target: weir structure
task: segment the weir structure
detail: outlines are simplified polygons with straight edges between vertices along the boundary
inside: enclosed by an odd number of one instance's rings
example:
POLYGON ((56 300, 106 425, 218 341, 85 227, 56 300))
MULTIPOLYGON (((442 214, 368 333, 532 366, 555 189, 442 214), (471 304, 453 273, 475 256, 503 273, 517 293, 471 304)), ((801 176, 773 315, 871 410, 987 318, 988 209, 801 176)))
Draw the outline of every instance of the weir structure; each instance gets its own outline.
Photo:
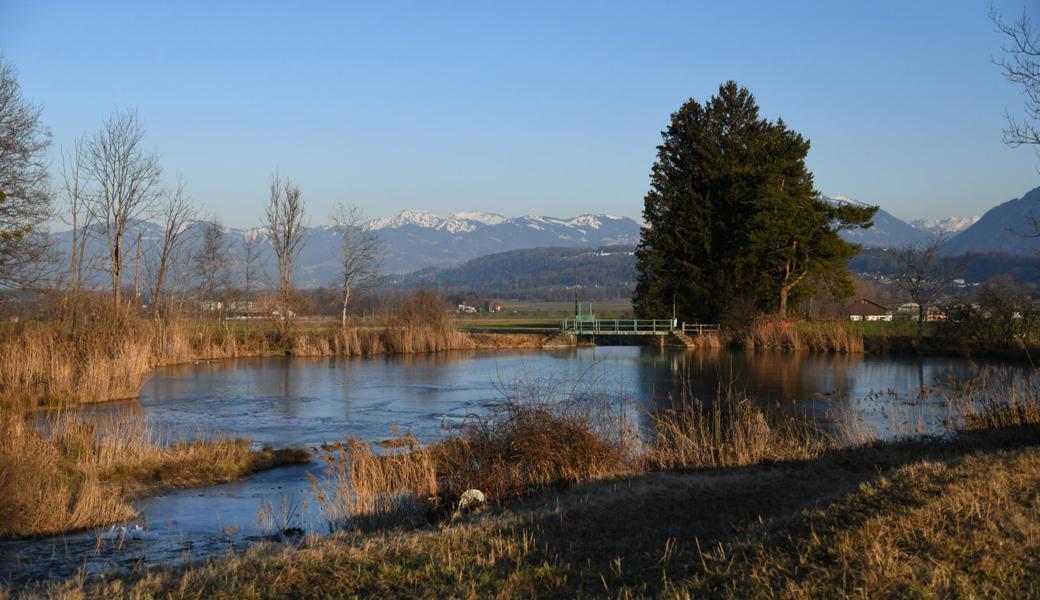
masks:
POLYGON ((696 347, 696 336, 719 332, 719 324, 691 323, 679 323, 674 317, 670 319, 600 319, 593 313, 591 302, 587 306, 587 312, 582 312, 583 306, 576 303, 575 317, 561 320, 560 330, 556 337, 565 336, 583 337, 606 336, 658 336, 663 345, 666 339, 671 338, 688 347, 696 347))

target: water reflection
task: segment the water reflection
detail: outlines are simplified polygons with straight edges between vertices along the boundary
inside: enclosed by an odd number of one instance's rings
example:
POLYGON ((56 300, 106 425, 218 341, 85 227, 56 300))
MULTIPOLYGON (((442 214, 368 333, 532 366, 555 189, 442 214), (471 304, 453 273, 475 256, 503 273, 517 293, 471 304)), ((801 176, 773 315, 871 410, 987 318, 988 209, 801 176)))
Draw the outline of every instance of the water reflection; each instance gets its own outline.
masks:
MULTIPOLYGON (((876 356, 857 354, 749 353, 720 350, 678 351, 646 346, 581 348, 546 351, 453 352, 361 358, 293 358, 273 357, 196 363, 162 368, 144 386, 140 400, 135 402, 152 424, 183 437, 214 430, 250 438, 263 444, 315 446, 349 436, 375 440, 388 436, 392 427, 411 430, 427 441, 442 436, 441 423, 454 424, 513 393, 531 388, 559 397, 575 394, 611 402, 626 402, 646 428, 645 411, 691 397, 710 402, 722 391, 735 390, 759 402, 773 404, 826 421, 829 415, 848 409, 859 411, 880 408, 862 400, 883 391, 911 399, 939 381, 970 378, 981 365, 963 358, 876 356)), ((108 405, 92 409, 101 413, 114 408, 108 405)))

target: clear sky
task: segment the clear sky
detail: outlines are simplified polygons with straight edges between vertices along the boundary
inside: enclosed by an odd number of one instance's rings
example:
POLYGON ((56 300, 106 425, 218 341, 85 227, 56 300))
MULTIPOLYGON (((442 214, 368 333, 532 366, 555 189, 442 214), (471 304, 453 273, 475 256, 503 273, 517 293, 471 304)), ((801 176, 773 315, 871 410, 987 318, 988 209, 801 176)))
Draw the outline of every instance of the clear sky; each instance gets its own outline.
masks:
MULTIPOLYGON (((809 161, 819 190, 876 203, 903 219, 974 215, 1040 184, 1039 160, 1029 148, 1009 149, 1000 142, 1005 110, 1020 111, 1022 98, 991 63, 1002 42, 987 18, 987 0, 832 2, 288 2, 68 2, 0 0, 0 50, 19 72, 24 94, 41 105, 57 146, 96 128, 114 108, 137 108, 168 174, 183 173, 193 199, 237 227, 258 224, 270 174, 276 169, 299 182, 314 222, 321 222, 335 201, 357 204, 375 218, 407 207, 442 213, 478 209, 512 216, 529 213, 565 216, 594 211, 639 217, 657 142, 670 114, 688 97, 707 99, 728 78, 752 89, 766 116, 782 118, 813 141, 809 161)), ((1037 0, 996 0, 996 7, 1013 17, 1026 8, 1040 21, 1037 0)))

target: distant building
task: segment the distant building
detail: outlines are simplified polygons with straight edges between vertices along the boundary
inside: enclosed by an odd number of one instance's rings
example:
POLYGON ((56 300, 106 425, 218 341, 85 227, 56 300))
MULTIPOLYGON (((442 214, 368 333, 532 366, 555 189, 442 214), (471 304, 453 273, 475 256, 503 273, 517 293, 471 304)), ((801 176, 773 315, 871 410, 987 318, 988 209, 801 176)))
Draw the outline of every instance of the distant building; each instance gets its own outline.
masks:
POLYGON ((878 303, 865 298, 860 298, 849 305, 848 309, 849 321, 893 321, 893 316, 892 311, 878 303))
POLYGON ((251 319, 267 317, 271 313, 259 302, 249 300, 247 301, 233 301, 228 304, 228 318, 235 319, 251 319))
POLYGON ((457 307, 457 312, 460 314, 473 314, 478 312, 477 308, 469 305, 463 304, 459 304, 457 307))
MULTIPOLYGON (((919 317, 919 304, 915 302, 908 302, 901 305, 897 308, 896 313, 900 319, 917 321, 919 317)), ((928 322, 942 321, 946 319, 946 313, 940 308, 936 306, 929 306, 926 311, 925 320, 928 322)))
POLYGON ((224 309, 224 303, 220 301, 212 300, 204 300, 199 302, 199 306, 201 310, 210 312, 221 311, 224 309))

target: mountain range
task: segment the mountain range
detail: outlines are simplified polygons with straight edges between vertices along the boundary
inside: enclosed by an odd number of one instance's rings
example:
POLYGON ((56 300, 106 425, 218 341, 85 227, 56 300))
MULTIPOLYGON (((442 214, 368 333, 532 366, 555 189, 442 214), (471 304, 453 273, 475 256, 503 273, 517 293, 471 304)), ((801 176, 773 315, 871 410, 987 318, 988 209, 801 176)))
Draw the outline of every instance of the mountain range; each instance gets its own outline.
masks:
MULTIPOLYGON (((404 274, 428 268, 457 265, 478 257, 505 251, 547 247, 593 248, 616 245, 638 244, 640 225, 630 218, 598 214, 588 214, 570 218, 559 218, 529 215, 515 218, 480 212, 457 213, 444 217, 425 212, 405 210, 391 217, 369 221, 364 225, 378 234, 383 243, 380 270, 386 274, 404 274)), ((295 267, 296 282, 302 287, 316 287, 332 284, 338 280, 340 244, 336 230, 327 226, 306 228, 303 245, 295 267)), ((128 254, 136 256, 136 242, 140 239, 142 256, 153 256, 162 239, 161 226, 147 221, 134 221, 128 228, 125 239, 128 254)), ((263 234, 260 229, 241 229, 224 227, 223 231, 235 274, 241 273, 242 249, 246 238, 263 234)), ((269 277, 274 273, 273 254, 268 241, 261 244, 260 277, 269 277)), ((88 244, 87 255, 102 257, 105 252, 104 241, 95 233, 88 244)), ((71 232, 63 231, 51 235, 58 252, 66 251, 71 242, 71 232)), ((198 238, 205 222, 190 223, 185 233, 186 239, 198 238)), ((131 259, 126 277, 132 279, 133 264, 131 259)), ((146 261, 141 267, 146 271, 148 266, 146 261)))
POLYGON ((385 253, 383 270, 388 273, 408 273, 429 267, 459 264, 477 257, 504 251, 543 247, 597 247, 615 245, 633 245, 639 242, 640 224, 630 218, 600 214, 586 214, 571 218, 559 218, 531 215, 509 218, 497 214, 478 212, 458 212, 445 217, 422 211, 404 210, 391 217, 369 221, 367 227, 378 232, 384 243, 385 253))
POLYGON ((1040 188, 1035 188, 1020 198, 1007 201, 996 206, 988 211, 975 223, 952 238, 944 247, 944 252, 951 256, 978 253, 1001 253, 1013 256, 1036 256, 1040 251, 1040 194, 1040 188))
MULTIPOLYGON (((930 238, 932 234, 921 229, 916 228, 892 215, 883 209, 879 209, 873 220, 873 226, 869 228, 859 228, 841 231, 841 236, 847 240, 861 245, 866 248, 885 247, 897 247, 910 243, 920 243, 930 238)), ((862 206, 869 204, 841 195, 831 197, 823 195, 822 199, 832 204, 852 204, 862 206)))
MULTIPOLYGON (((460 212, 444 216, 422 211, 404 210, 392 216, 368 221, 365 226, 378 234, 384 244, 381 271, 392 276, 426 271, 422 278, 437 280, 436 269, 456 267, 474 259, 504 252, 542 248, 591 250, 611 246, 633 247, 639 242, 640 224, 631 218, 601 214, 587 214, 566 218, 529 215, 514 218, 480 211, 460 212)), ((897 247, 910 243, 921 243, 941 234, 951 238, 944 248, 948 255, 981 254, 1006 254, 1012 256, 1035 256, 1040 250, 1040 238, 1032 215, 1040 215, 1040 187, 1019 198, 1002 203, 980 217, 954 218, 906 223, 884 210, 878 210, 871 228, 842 231, 843 238, 864 245, 867 250, 897 247)), ((326 226, 308 228, 296 269, 297 283, 305 288, 333 284, 339 272, 339 241, 335 229, 326 226)), ((130 253, 137 252, 132 246, 140 233, 143 256, 148 256, 161 241, 161 228, 152 222, 132 222, 126 238, 130 253)), ((241 265, 241 249, 246 238, 263 234, 259 229, 224 228, 233 264, 241 265)), ((269 245, 265 241, 260 270, 273 273, 273 260, 269 245)), ((58 250, 68 248, 70 232, 52 234, 58 250)), ((845 196, 823 196, 827 202, 866 204, 845 196)), ((104 253, 103 241, 94 238, 88 251, 100 256, 104 253)), ((487 264, 477 264, 475 268, 490 278, 496 271, 487 264)), ((550 285, 549 280, 542 278, 529 285, 550 285)), ((202 221, 189 226, 193 230, 201 229, 202 221)), ((537 260, 538 254, 528 254, 528 259, 537 260)), ((467 271, 461 278, 472 279, 467 271)), ((517 264, 513 256, 508 264, 517 264)))

